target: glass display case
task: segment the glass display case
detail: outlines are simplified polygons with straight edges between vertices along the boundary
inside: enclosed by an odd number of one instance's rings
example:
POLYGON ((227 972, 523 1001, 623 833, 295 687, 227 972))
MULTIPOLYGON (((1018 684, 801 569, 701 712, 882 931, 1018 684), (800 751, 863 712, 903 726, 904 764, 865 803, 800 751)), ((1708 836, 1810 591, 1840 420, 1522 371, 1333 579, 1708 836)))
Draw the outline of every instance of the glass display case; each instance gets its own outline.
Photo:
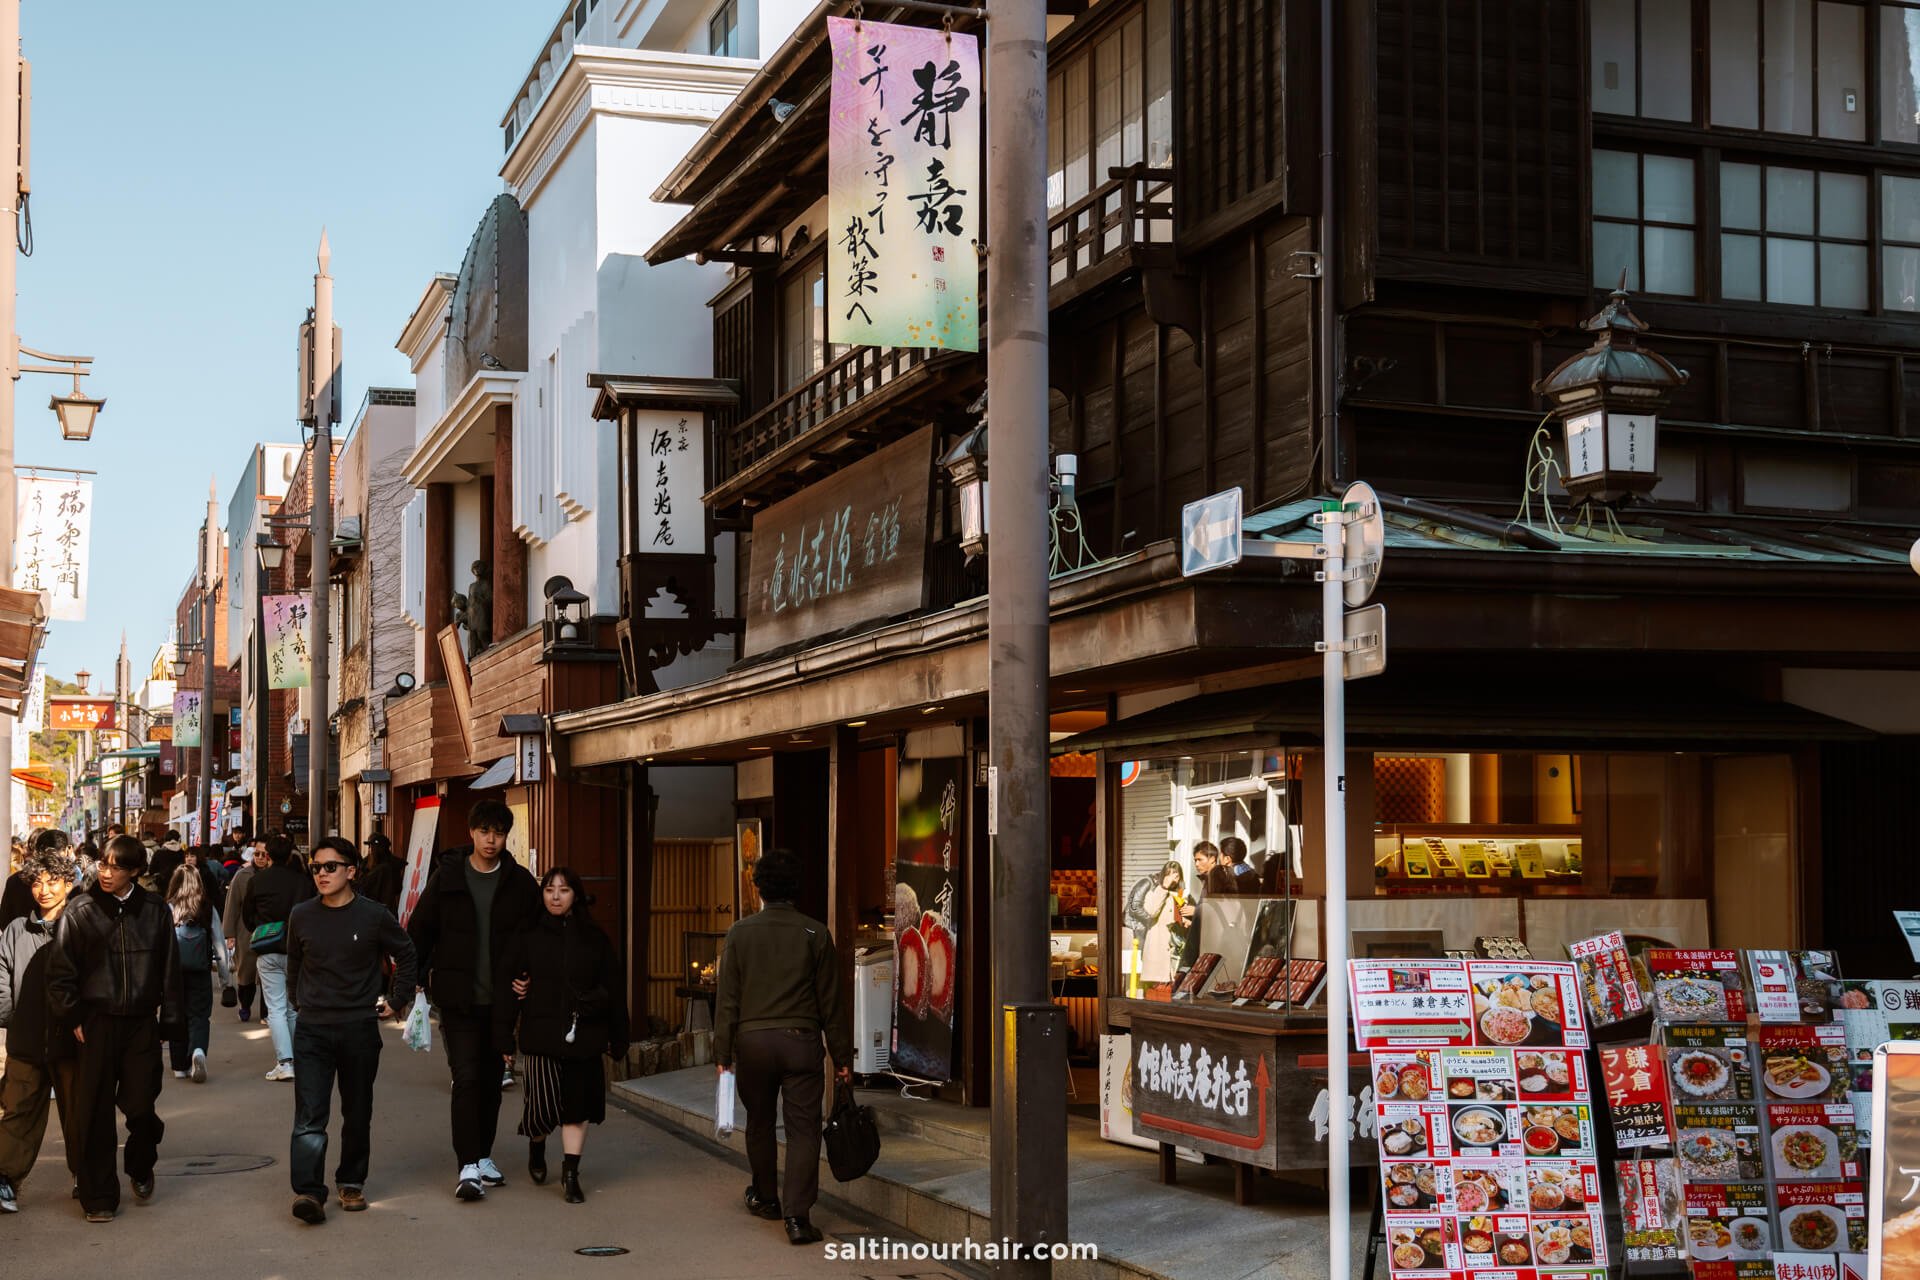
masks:
POLYGON ((686 994, 714 992, 717 988, 717 974, 720 955, 726 935, 722 932, 704 932, 688 931, 683 938, 683 961, 681 972, 684 986, 691 990, 686 994))

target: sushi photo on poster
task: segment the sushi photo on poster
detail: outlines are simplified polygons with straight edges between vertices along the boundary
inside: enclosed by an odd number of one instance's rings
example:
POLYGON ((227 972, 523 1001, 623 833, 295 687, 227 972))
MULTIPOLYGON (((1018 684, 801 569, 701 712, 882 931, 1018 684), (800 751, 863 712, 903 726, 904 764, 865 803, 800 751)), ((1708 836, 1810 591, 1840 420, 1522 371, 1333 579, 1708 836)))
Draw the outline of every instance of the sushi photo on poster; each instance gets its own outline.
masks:
POLYGON ((895 1017, 890 1066, 901 1075, 943 1082, 953 1077, 959 933, 959 879, 968 848, 964 835, 965 757, 902 759, 899 766, 894 900, 895 964, 895 1017))

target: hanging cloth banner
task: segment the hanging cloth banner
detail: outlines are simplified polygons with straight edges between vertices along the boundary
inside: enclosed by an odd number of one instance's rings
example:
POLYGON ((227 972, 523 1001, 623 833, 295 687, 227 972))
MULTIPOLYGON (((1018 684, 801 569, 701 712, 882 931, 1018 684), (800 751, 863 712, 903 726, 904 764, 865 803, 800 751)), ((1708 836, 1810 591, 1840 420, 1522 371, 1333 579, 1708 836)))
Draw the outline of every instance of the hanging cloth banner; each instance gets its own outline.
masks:
POLYGON ((311 658, 306 632, 310 608, 310 597, 308 593, 268 595, 261 598, 265 625, 269 689, 292 689, 309 687, 311 671, 311 658))
POLYGON ((173 744, 176 748, 199 747, 202 741, 201 706, 201 690, 176 691, 174 702, 173 744))
POLYGON ((981 235, 981 77, 976 37, 941 30, 829 17, 833 65, 829 125, 829 239, 825 287, 828 341, 845 344, 977 351, 980 267, 976 247, 981 235))
POLYGON ((17 480, 17 538, 13 574, 15 589, 49 592, 49 619, 68 621, 84 621, 90 528, 91 481, 77 476, 51 477, 24 475, 17 480))

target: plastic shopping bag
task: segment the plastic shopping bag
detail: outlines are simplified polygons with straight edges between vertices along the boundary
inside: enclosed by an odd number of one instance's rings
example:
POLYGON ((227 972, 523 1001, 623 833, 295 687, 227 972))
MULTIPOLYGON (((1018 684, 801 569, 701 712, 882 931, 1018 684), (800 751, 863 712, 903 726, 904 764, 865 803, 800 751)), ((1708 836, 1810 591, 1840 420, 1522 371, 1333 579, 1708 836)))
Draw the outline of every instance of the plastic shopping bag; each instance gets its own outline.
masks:
POLYGON ((715 1119, 716 1136, 723 1139, 735 1131, 735 1111, 736 1089, 734 1073, 730 1070, 718 1072, 718 1081, 716 1090, 715 1119))
POLYGON ((409 1049, 419 1052, 428 1052, 432 1046, 432 1035, 429 1005, 423 994, 418 994, 415 999, 403 1029, 403 1040, 409 1049))

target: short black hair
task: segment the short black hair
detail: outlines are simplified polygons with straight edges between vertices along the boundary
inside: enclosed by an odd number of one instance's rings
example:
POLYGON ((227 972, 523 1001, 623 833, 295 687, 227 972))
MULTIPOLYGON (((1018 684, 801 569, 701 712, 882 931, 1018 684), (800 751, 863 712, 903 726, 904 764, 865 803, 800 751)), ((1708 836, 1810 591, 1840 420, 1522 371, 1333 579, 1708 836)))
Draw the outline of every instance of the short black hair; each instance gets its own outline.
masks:
POLYGON ((753 881, 763 900, 770 902, 793 902, 797 897, 800 889, 801 867, 799 860, 792 852, 784 849, 774 849, 763 854, 754 865, 753 881))
POLYGON ((264 837, 263 842, 266 851, 274 866, 290 865, 295 851, 294 842, 286 835, 276 831, 264 837))
POLYGON ((1245 841, 1236 836, 1224 836, 1220 842, 1220 850, 1232 864, 1244 864, 1248 855, 1248 849, 1245 841))
POLYGON ((72 840, 65 831, 57 828, 48 828, 39 832, 32 838, 31 851, 35 853, 64 851, 72 847, 72 840))
POLYGON ((475 802, 469 813, 467 823, 469 831, 491 831, 510 834, 514 825, 514 818, 511 809, 502 801, 491 797, 475 802))
POLYGON ((120 868, 138 875, 148 868, 148 856, 146 848, 138 838, 127 835, 120 835, 113 838, 106 846, 105 855, 120 868))
POLYGON ((361 864, 359 854, 352 842, 340 836, 329 836, 317 841, 310 851, 310 860, 315 859, 321 850, 327 850, 337 854, 352 867, 358 868, 361 864))

